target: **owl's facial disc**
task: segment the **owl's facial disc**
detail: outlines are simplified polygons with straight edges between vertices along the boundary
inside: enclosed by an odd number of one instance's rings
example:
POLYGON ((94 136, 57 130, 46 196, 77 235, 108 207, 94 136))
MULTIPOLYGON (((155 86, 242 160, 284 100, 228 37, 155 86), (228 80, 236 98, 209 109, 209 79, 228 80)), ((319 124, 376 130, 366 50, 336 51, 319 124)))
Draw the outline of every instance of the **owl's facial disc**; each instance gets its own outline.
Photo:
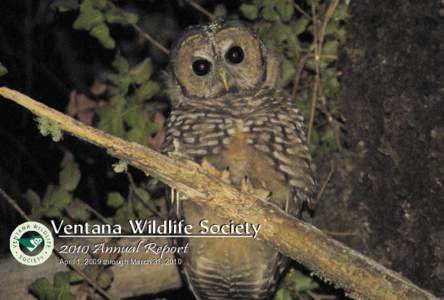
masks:
POLYGON ((230 24, 220 27, 216 31, 195 30, 189 33, 183 38, 174 51, 173 73, 184 95, 188 97, 201 98, 217 97, 242 91, 258 88, 265 81, 266 73, 265 51, 262 42, 245 27, 230 24))

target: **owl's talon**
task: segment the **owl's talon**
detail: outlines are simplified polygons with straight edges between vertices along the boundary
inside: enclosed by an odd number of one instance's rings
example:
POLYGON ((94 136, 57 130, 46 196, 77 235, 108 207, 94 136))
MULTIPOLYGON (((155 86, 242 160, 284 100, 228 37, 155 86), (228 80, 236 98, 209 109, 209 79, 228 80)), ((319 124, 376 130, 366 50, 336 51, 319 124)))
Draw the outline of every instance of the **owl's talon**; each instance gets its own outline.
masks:
POLYGON ((184 154, 180 152, 180 144, 178 140, 177 139, 173 139, 172 144, 173 142, 173 151, 169 152, 168 155, 169 157, 174 158, 180 159, 181 158, 185 158, 185 156, 184 154))
POLYGON ((241 184, 241 190, 242 192, 246 192, 251 193, 254 189, 251 183, 251 182, 247 176, 246 176, 242 179, 241 184))
POLYGON ((264 201, 269 202, 271 199, 271 195, 273 194, 269 191, 264 189, 255 189, 253 192, 254 195, 258 198, 264 201))
POLYGON ((229 183, 230 183, 230 174, 229 167, 227 167, 223 172, 222 170, 221 177, 221 178, 224 182, 229 183))
MULTIPOLYGON (((241 184, 240 188, 241 192, 245 192, 250 193, 254 195, 258 198, 264 201, 269 201, 271 198, 271 192, 265 189, 261 188, 254 188, 251 182, 247 176, 246 175, 242 181, 241 180, 241 184)), ((262 184, 261 184, 261 185, 265 186, 262 184)))
POLYGON ((204 158, 201 164, 202 167, 205 171, 214 176, 218 176, 217 177, 221 176, 221 172, 220 172, 205 158, 204 158))

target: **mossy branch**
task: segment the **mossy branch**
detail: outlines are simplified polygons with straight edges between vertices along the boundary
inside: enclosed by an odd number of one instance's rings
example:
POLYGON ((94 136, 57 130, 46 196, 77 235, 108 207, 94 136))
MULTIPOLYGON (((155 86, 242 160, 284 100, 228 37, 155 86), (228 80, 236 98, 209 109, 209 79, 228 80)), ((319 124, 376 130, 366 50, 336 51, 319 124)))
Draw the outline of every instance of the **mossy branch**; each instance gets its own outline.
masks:
POLYGON ((207 173, 197 164, 188 160, 170 158, 140 145, 128 142, 83 124, 16 91, 3 87, 0 91, 0 95, 17 103, 39 116, 50 119, 58 124, 63 131, 106 149, 113 156, 161 180, 200 204, 208 206, 220 216, 239 221, 262 224, 260 237, 281 252, 311 269, 316 275, 346 290, 350 296, 360 299, 437 299, 435 296, 415 285, 400 275, 386 268, 369 258, 331 238, 313 226, 287 214, 268 203, 264 202, 250 194, 242 193, 234 187, 207 173))

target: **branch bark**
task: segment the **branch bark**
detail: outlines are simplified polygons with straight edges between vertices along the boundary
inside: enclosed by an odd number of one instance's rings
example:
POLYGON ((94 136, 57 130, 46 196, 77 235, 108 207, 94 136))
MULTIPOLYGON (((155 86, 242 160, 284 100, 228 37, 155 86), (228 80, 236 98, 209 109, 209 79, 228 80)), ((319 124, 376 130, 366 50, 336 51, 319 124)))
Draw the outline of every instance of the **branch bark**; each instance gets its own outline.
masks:
POLYGON ((0 95, 15 102, 40 116, 48 118, 58 123, 61 129, 77 137, 106 149, 113 156, 161 180, 200 204, 209 206, 220 216, 238 221, 261 224, 260 237, 284 254, 306 266, 323 279, 332 282, 337 286, 345 289, 350 296, 360 299, 437 299, 434 295, 420 288, 398 274, 329 237, 312 225, 292 217, 268 203, 262 201, 247 193, 241 193, 234 186, 224 183, 221 179, 206 173, 199 165, 191 161, 178 158, 171 158, 137 144, 130 143, 91 127, 85 125, 16 91, 3 87, 0 90, 0 95))

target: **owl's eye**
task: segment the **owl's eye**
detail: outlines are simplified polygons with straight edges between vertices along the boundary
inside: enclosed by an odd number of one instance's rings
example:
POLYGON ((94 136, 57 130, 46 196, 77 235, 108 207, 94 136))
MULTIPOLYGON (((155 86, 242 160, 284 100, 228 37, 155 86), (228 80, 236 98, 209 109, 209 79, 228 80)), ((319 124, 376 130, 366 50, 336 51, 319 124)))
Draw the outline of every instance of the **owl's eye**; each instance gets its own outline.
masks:
POLYGON ((202 59, 200 59, 193 62, 192 67, 195 74, 199 76, 203 76, 209 73, 209 72, 211 68, 211 64, 208 60, 202 59))
POLYGON ((226 60, 233 64, 237 64, 242 62, 244 58, 244 53, 241 47, 237 46, 233 46, 226 52, 225 57, 226 60))

